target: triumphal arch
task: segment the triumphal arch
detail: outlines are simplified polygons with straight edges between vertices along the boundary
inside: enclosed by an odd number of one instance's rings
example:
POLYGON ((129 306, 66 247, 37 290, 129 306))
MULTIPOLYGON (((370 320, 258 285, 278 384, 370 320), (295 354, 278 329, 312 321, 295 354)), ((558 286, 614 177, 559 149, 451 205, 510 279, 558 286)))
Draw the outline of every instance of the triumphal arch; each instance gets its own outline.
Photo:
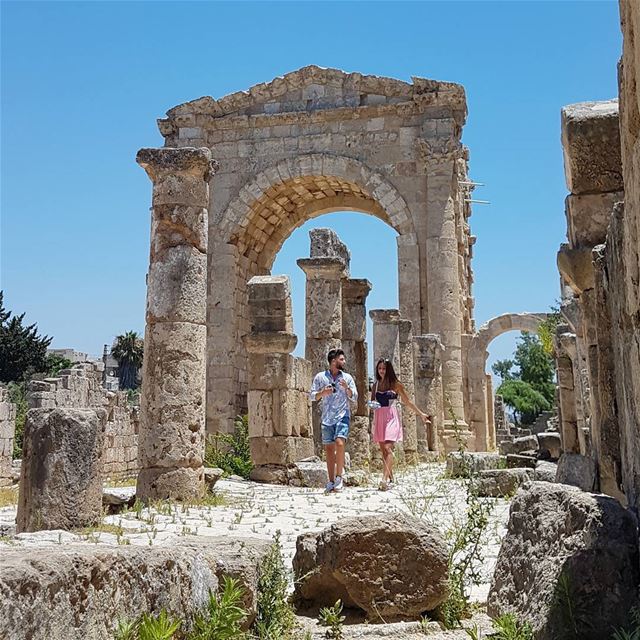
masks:
MULTIPOLYGON (((235 416, 246 411, 250 375, 245 337, 251 332, 249 282, 269 274, 278 250, 294 230, 308 220, 328 212, 350 210, 375 216, 397 231, 397 257, 380 255, 381 268, 398 268, 400 322, 408 322, 414 336, 433 336, 443 348, 438 363, 438 389, 444 430, 453 418, 469 434, 471 447, 483 451, 491 446, 490 385, 481 366, 486 355, 474 335, 471 259, 475 239, 469 228, 471 183, 467 171, 468 151, 460 142, 467 111, 464 88, 459 84, 415 78, 410 82, 310 66, 218 100, 206 96, 174 107, 158 124, 166 143, 163 149, 141 149, 137 159, 153 180, 152 235, 148 290, 141 438, 142 485, 155 487, 146 494, 164 495, 168 485, 189 487, 200 482, 202 441, 206 432, 230 431, 235 416), (471 408, 472 398, 483 396, 481 404, 471 408), (474 353, 473 367, 469 368, 469 352, 474 353)), ((267 314, 286 314, 286 290, 280 301, 272 300, 267 314)), ((270 291, 262 280, 252 291, 270 291)))

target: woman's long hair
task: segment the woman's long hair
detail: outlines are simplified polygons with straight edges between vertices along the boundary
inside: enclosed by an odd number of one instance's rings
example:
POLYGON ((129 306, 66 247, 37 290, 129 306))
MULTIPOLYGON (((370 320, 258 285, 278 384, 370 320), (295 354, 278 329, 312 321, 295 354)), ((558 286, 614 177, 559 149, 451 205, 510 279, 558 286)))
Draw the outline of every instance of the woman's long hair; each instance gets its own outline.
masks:
POLYGON ((386 366, 385 379, 387 382, 390 389, 394 388, 395 384, 399 382, 391 361, 391 360, 386 358, 382 358, 377 361, 375 369, 375 377, 378 382, 382 381, 378 369, 380 363, 384 363, 386 366))

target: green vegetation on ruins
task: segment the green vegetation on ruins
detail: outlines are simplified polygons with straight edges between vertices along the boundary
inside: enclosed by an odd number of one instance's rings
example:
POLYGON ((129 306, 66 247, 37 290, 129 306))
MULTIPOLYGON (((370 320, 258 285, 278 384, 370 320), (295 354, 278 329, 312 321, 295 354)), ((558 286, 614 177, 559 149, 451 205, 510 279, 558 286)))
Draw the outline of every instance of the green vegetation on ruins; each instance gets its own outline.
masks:
POLYGON ((222 469, 226 475, 237 475, 248 479, 253 468, 251 457, 248 432, 248 415, 237 416, 234 425, 234 430, 232 434, 218 433, 208 438, 205 454, 205 465, 209 467, 216 467, 222 469))

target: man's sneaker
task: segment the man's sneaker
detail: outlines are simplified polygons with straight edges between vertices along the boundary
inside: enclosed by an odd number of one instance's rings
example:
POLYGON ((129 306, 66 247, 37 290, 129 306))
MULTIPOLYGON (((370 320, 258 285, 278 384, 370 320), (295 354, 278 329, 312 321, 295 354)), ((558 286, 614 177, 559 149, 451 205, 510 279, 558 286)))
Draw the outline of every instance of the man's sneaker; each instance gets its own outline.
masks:
POLYGON ((326 483, 325 492, 327 493, 329 493, 335 490, 335 486, 334 482, 330 481, 326 483))
POLYGON ((344 486, 343 480, 342 476, 336 476, 336 478, 334 484, 334 491, 339 492, 343 490, 344 486))
POLYGON ((379 484, 378 489, 380 491, 384 491, 388 490, 389 486, 389 483, 386 481, 382 480, 379 484))

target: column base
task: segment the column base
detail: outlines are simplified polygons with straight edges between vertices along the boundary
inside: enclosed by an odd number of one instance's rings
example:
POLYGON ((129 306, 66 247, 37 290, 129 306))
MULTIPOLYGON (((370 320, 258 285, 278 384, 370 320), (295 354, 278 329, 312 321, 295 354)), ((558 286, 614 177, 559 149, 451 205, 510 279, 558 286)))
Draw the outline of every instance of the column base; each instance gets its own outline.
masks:
POLYGON ((187 467, 171 467, 165 468, 157 467, 141 469, 137 480, 136 497, 145 502, 155 499, 193 500, 201 498, 205 493, 204 472, 204 467, 193 468, 187 467))

